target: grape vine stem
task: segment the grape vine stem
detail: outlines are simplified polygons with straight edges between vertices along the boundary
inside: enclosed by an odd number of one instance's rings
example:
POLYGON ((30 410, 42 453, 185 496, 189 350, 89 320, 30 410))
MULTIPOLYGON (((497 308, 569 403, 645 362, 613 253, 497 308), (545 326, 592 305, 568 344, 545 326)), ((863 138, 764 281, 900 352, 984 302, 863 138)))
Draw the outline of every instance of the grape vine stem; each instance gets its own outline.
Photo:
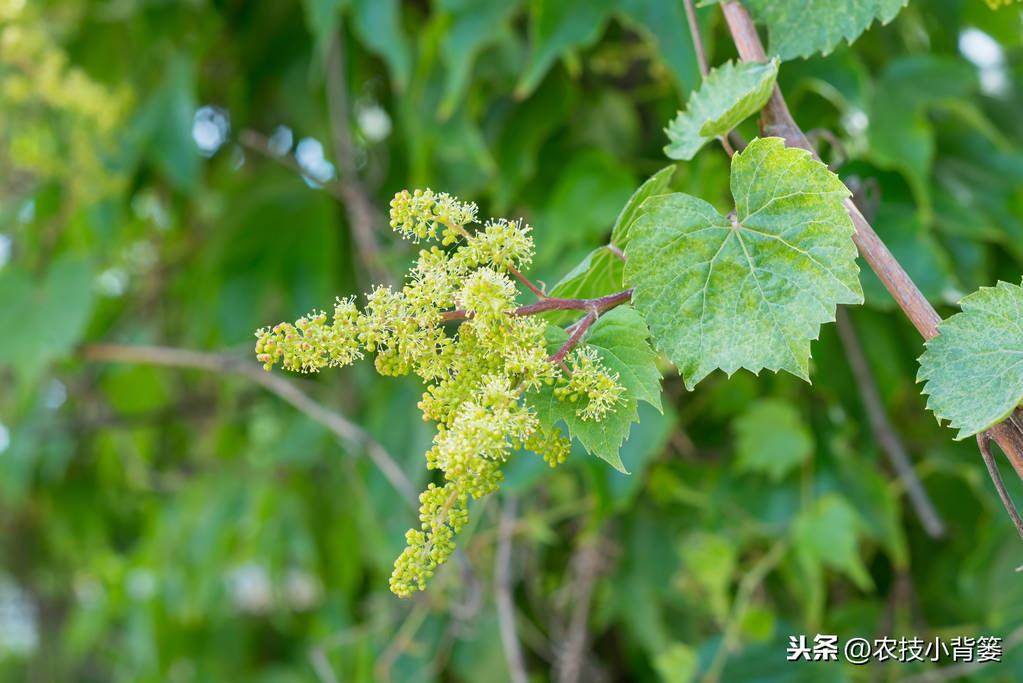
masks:
POLYGON ((511 274, 521 283, 541 300, 548 298, 545 292, 541 289, 517 269, 511 266, 507 266, 507 270, 511 274))
MULTIPOLYGON (((631 288, 597 298, 581 299, 547 297, 535 303, 518 307, 512 313, 517 316, 529 316, 556 310, 576 310, 587 311, 594 310, 599 314, 631 300, 633 289, 631 288)), ((471 314, 462 309, 458 309, 442 313, 442 320, 447 321, 455 321, 470 318, 471 314)))
POLYGON ((359 258, 373 282, 390 282, 390 276, 386 268, 382 265, 377 231, 381 222, 370 196, 360 177, 356 161, 355 145, 352 134, 351 116, 345 60, 345 49, 342 30, 338 30, 330 44, 325 62, 328 110, 334 154, 338 167, 338 188, 343 198, 353 236, 359 248, 359 258))
POLYGON ((978 446, 990 477, 1005 508, 1019 535, 1023 540, 1023 522, 1003 482, 996 463, 991 454, 988 443, 990 439, 986 433, 977 434, 978 446))
POLYGON ((854 378, 876 442, 887 457, 912 506, 926 533, 932 538, 941 538, 946 534, 945 526, 937 509, 915 471, 906 449, 884 408, 879 389, 848 311, 840 306, 836 313, 836 327, 854 378))
MULTIPOLYGON (((518 316, 528 316, 556 310, 579 310, 586 311, 585 315, 567 328, 570 333, 568 340, 548 359, 552 363, 564 366, 564 360, 598 318, 601 313, 631 300, 634 289, 631 288, 600 297, 583 299, 549 297, 539 291, 535 292, 541 298, 538 302, 516 308, 512 314, 518 316)), ((442 313, 442 320, 447 321, 463 320, 471 317, 471 313, 460 309, 442 313)))
POLYGON ((500 635, 509 675, 512 683, 529 683, 521 645, 517 634, 513 596, 512 557, 512 538, 517 517, 517 499, 508 496, 502 509, 499 523, 494 572, 495 594, 500 635))
MULTIPOLYGON (((700 30, 695 7, 693 0, 684 0, 684 6, 694 51, 698 64, 701 76, 705 79, 709 72, 708 61, 700 30)), ((717 137, 724 150, 729 157, 734 156, 735 150, 729 142, 727 134, 717 137)))
POLYGON ((592 309, 579 321, 573 325, 573 330, 567 341, 548 359, 550 363, 561 364, 571 351, 579 342, 598 317, 597 309, 592 309))
MULTIPOLYGON (((879 237, 850 198, 844 203, 855 228, 854 241, 860 253, 890 293, 900 308, 927 342, 937 336, 941 318, 879 237)), ((729 0, 721 6, 735 46, 742 60, 757 62, 765 61, 767 57, 751 16, 739 0, 729 0)), ((791 146, 803 148, 819 159, 813 147, 792 116, 777 84, 762 112, 762 129, 764 134, 781 137, 791 146)), ((997 442, 1012 464, 1018 475, 1023 478, 1023 414, 1018 407, 1013 416, 989 429, 987 433, 997 442)))
POLYGON ((366 431, 343 415, 324 406, 313 399, 292 381, 280 376, 266 372, 257 364, 241 360, 231 355, 160 346, 109 344, 90 344, 79 348, 79 356, 87 361, 114 363, 125 363, 194 369, 223 374, 235 374, 246 378, 274 394, 329 430, 353 453, 364 452, 394 488, 401 493, 404 500, 414 509, 418 506, 418 494, 416 488, 390 453, 366 431))

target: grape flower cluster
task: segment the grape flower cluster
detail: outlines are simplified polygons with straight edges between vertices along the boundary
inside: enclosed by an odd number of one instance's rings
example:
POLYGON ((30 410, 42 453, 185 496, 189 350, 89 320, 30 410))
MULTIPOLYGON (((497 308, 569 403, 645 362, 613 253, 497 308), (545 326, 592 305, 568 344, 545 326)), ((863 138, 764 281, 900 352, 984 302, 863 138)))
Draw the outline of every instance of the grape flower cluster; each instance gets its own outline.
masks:
POLYGON ((256 355, 267 371, 280 362, 286 369, 306 373, 351 364, 366 353, 375 354, 375 367, 381 375, 396 376, 415 373, 427 386, 418 405, 425 420, 435 422, 438 429, 426 458, 428 469, 441 471, 444 482, 430 485, 420 494, 419 527, 406 532, 407 546, 395 562, 389 588, 404 598, 425 587, 427 581, 454 550, 454 536, 467 525, 469 501, 495 492, 503 478, 501 467, 513 453, 523 450, 539 453, 551 467, 566 461, 571 443, 557 426, 542 423, 527 399, 532 392, 552 387, 556 399, 574 402, 580 419, 599 420, 621 402, 624 389, 593 348, 582 343, 552 361, 545 339, 546 321, 523 313, 517 302, 519 292, 513 277, 529 266, 535 249, 529 226, 520 221, 492 220, 479 226, 476 206, 428 189, 397 193, 390 205, 390 227, 411 241, 435 240, 441 243, 421 250, 400 291, 378 286, 368 294, 362 311, 351 298, 338 298, 331 316, 322 311, 257 331, 256 355))

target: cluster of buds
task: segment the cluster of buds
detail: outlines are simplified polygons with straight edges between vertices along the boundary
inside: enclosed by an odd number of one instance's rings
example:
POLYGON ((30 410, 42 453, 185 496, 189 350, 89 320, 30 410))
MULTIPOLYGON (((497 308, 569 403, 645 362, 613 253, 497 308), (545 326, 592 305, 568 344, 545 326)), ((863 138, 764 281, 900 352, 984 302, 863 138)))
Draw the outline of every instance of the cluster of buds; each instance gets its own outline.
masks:
POLYGON ((465 234, 462 227, 476 222, 477 206, 472 203, 463 203, 446 193, 435 193, 429 189, 423 190, 417 189, 411 193, 406 190, 397 193, 390 203, 390 226, 405 238, 417 242, 424 239, 436 239, 440 229, 442 242, 446 245, 454 243, 458 237, 465 234))
POLYGON ((362 357, 358 338, 368 332, 367 320, 361 315, 351 299, 340 299, 336 301, 333 318, 329 325, 326 313, 322 311, 312 313, 299 319, 293 324, 285 322, 257 331, 256 358, 268 372, 278 361, 288 370, 306 373, 315 372, 327 366, 339 367, 349 364, 362 357))
POLYGON ((555 388, 554 393, 558 399, 581 403, 576 413, 585 420, 599 420, 621 402, 624 389, 618 381, 618 374, 609 372, 602 364, 596 351, 593 347, 584 346, 574 350, 567 360, 570 372, 567 383, 555 388))
POLYGON ((563 364, 549 362, 545 320, 517 314, 518 291, 512 277, 531 262, 534 248, 529 226, 518 221, 494 220, 475 231, 476 206, 430 190, 398 193, 391 202, 391 226, 408 240, 439 239, 442 245, 421 250, 401 290, 378 286, 368 296, 363 312, 349 299, 338 299, 332 317, 323 312, 257 331, 256 356, 268 371, 278 362, 291 371, 310 372, 350 364, 367 352, 375 354, 375 368, 383 375, 414 373, 427 385, 419 405, 424 419, 438 423, 432 446, 426 455, 427 467, 443 472, 443 486, 430 485, 420 498, 420 527, 406 533, 407 546, 396 561, 390 584, 393 593, 405 597, 422 588, 454 549, 454 537, 468 521, 468 502, 495 492, 503 479, 502 466, 516 451, 527 450, 540 454, 551 467, 566 461, 572 444, 559 428, 541 423, 525 396, 542 386, 557 385, 556 396, 573 402, 584 396, 579 413, 589 419, 600 419, 620 401, 623 390, 592 349, 578 348, 563 364), (455 315, 463 318, 454 334, 446 324, 455 315))

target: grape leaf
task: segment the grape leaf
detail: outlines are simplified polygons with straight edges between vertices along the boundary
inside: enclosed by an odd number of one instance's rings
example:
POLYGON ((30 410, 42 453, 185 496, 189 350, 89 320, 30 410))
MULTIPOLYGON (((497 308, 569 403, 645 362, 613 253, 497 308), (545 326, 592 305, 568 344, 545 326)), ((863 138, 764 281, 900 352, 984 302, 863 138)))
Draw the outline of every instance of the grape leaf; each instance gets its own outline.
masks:
POLYGON ((679 193, 649 199, 632 229, 626 255, 625 282, 635 287, 633 304, 647 320, 654 341, 678 367, 689 390, 717 367, 731 375, 741 367, 757 373, 762 369, 785 370, 807 380, 810 341, 818 337, 821 323, 834 320, 835 304, 862 303, 852 225, 842 203, 849 192, 835 175, 803 149, 786 148, 780 138, 755 139, 745 150, 732 158, 730 186, 737 205, 734 218, 722 216, 705 200, 679 193))
POLYGON ((863 524, 855 509, 842 497, 834 493, 824 495, 803 511, 793 524, 792 533, 796 555, 800 563, 811 577, 820 577, 822 567, 829 567, 845 574, 861 589, 866 590, 872 586, 872 580, 860 557, 858 542, 863 530, 863 524))
MULTIPOLYGON (((550 426, 562 421, 567 425, 571 436, 579 441, 588 452, 601 458, 623 473, 627 473, 618 451, 628 436, 633 422, 638 422, 638 401, 644 401, 661 410, 660 395, 660 373, 656 365, 656 354, 647 342, 648 330, 641 316, 629 306, 619 306, 601 316, 584 338, 585 343, 595 348, 606 366, 619 375, 619 381, 625 389, 622 402, 601 420, 584 420, 576 414, 580 404, 556 399, 552 387, 544 387, 528 396, 528 400, 542 422, 550 426)), ((549 328, 549 344, 552 351, 561 346, 568 337, 561 328, 549 328)))
POLYGON ((629 238, 629 232, 640 212, 640 207, 648 198, 665 193, 675 171, 675 165, 669 165, 656 173, 644 182, 630 197, 617 217, 616 222, 612 231, 611 242, 620 248, 624 247, 629 238))
POLYGON ((778 60, 772 60, 765 63, 740 63, 728 62, 710 72, 698 90, 694 91, 687 102, 686 109, 680 112, 665 130, 670 142, 664 149, 666 155, 671 159, 690 160, 709 141, 728 132, 742 121, 762 108, 770 96, 778 73, 778 60))
POLYGON ((928 342, 921 358, 917 381, 925 382, 924 393, 929 396, 927 406, 940 420, 948 420, 951 427, 958 429, 957 441, 976 434, 1005 419, 1023 400, 1023 289, 1019 286, 1000 281, 995 287, 984 287, 961 300, 962 311, 941 322, 938 336, 928 342))
POLYGON ((798 57, 808 57, 818 52, 826 55, 835 49, 843 39, 851 43, 877 19, 883 24, 889 23, 909 0, 803 0, 799 2, 780 2, 776 0, 749 0, 745 3, 757 21, 766 24, 769 38, 769 53, 786 60, 798 57))
POLYGON ((812 436, 793 405, 779 399, 764 399, 752 404, 733 424, 736 436, 737 465, 741 470, 765 473, 774 481, 779 481, 791 470, 802 464, 814 453, 814 442, 812 436))

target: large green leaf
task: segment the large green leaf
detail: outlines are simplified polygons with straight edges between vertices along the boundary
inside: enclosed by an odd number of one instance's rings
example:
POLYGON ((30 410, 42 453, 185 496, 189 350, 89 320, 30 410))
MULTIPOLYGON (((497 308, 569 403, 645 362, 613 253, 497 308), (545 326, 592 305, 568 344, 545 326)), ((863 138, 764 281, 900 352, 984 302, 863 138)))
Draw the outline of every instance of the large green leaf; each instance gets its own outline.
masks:
POLYGON ((786 60, 798 57, 808 57, 817 52, 827 54, 836 48, 843 39, 851 43, 876 20, 884 24, 889 23, 909 0, 807 0, 782 2, 777 0, 747 0, 746 4, 756 19, 767 25, 769 40, 769 52, 786 60))
POLYGON ((786 148, 780 138, 755 139, 745 151, 732 157, 731 191, 736 203, 735 217, 725 217, 703 199, 679 193, 649 199, 632 230, 632 238, 626 249, 625 281, 635 287, 634 305, 645 316, 656 344, 676 363, 690 389, 716 368, 730 375, 741 367, 757 373, 762 369, 785 370, 807 380, 810 341, 817 338, 821 323, 834 320, 835 305, 862 303, 851 221, 842 204, 849 191, 833 173, 802 149, 786 148))
POLYGON ((917 380, 925 382, 924 392, 928 397, 928 406, 940 420, 949 420, 951 427, 959 430, 956 439, 960 440, 984 430, 1006 418, 1023 400, 1023 288, 1001 281, 994 287, 985 287, 961 300, 962 311, 940 323, 938 336, 928 342, 925 353, 921 357, 917 380))
MULTIPOLYGON (((648 331, 641 317, 630 306, 620 306, 605 314, 594 324, 584 339, 585 343, 595 348, 606 366, 619 375, 619 381, 625 389, 622 402, 617 405, 614 411, 600 420, 584 420, 577 415, 578 404, 556 399, 552 387, 545 387, 528 397, 542 423, 550 425, 562 421, 567 425, 571 436, 579 441, 588 452, 601 458, 623 473, 628 473, 618 453, 628 436, 633 423, 638 421, 638 401, 644 401, 660 409, 660 373, 656 365, 656 354, 647 342, 648 331)), ((552 328, 549 340, 552 349, 559 347, 568 338, 562 329, 552 328)))
POLYGON ((707 142, 727 133, 742 121, 762 108, 770 96, 778 73, 778 60, 772 60, 765 63, 748 62, 740 63, 728 62, 710 72, 698 90, 692 93, 684 110, 680 111, 665 131, 671 142, 663 149, 669 158, 685 160, 691 159, 707 142))

